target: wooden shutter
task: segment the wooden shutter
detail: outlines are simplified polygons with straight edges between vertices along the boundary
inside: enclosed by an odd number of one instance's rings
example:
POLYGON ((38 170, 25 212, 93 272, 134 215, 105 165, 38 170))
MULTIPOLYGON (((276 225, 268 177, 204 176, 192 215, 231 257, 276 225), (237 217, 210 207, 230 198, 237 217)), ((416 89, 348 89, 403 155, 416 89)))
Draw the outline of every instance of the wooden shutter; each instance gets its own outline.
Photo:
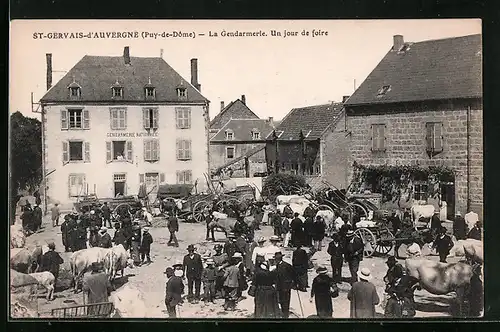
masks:
POLYGON ((434 151, 439 152, 441 152, 443 149, 443 124, 441 123, 434 123, 434 138, 434 151))
POLYGON ((61 130, 67 130, 69 129, 68 112, 67 110, 61 110, 61 130))
POLYGON ((376 151, 377 138, 376 135, 377 134, 376 130, 376 126, 372 124, 371 127, 371 138, 370 138, 372 145, 371 149, 372 151, 376 151))
POLYGON ((183 127, 187 129, 191 128, 191 110, 190 108, 186 108, 184 111, 184 115, 185 127, 183 127))
POLYGON ((160 173, 159 176, 159 181, 160 183, 164 183, 165 181, 165 173, 160 173))
POLYGON ((180 171, 176 171, 177 184, 181 184, 181 173, 180 171))
POLYGON ((426 151, 432 151, 433 149, 433 124, 431 123, 426 123, 426 151))
POLYGON ((62 142, 63 154, 63 165, 69 163, 69 142, 65 141, 62 142))
POLYGON ((152 113, 153 117, 152 123, 153 127, 153 129, 158 129, 158 109, 154 109, 152 113))
POLYGON ((144 128, 146 129, 150 129, 150 114, 149 109, 143 109, 143 120, 144 128))
POLYGON ((122 129, 126 129, 127 125, 127 113, 126 109, 121 109, 123 110, 119 110, 119 128, 122 129))
POLYGON ((186 182, 187 183, 191 184, 192 182, 192 172, 190 171, 185 171, 184 177, 186 182))
POLYGON ((383 125, 378 125, 378 148, 380 151, 384 151, 385 149, 385 124, 383 125))
POLYGON ((106 142, 106 162, 108 163, 112 162, 113 158, 112 151, 112 142, 106 142))
POLYGON ((149 140, 144 140, 144 160, 146 161, 150 161, 151 159, 151 141, 149 140))
POLYGON ((180 108, 176 108, 175 110, 176 126, 177 129, 181 129, 182 127, 181 119, 181 115, 182 109, 180 108))
POLYGON ((159 140, 157 139, 153 139, 151 143, 152 147, 152 158, 154 161, 158 161, 159 159, 159 140))
POLYGON ((116 110, 112 109, 110 109, 110 128, 112 129, 116 129, 118 124, 117 121, 117 114, 116 110))
POLYGON ((129 162, 133 163, 133 150, 132 141, 126 141, 126 157, 129 162))
POLYGON ((145 180, 145 174, 139 174, 139 182, 140 184, 144 184, 145 180))
POLYGON ((83 152, 84 158, 84 162, 90 162, 90 142, 84 142, 83 144, 84 154, 83 152))
POLYGON ((189 160, 191 160, 191 140, 185 140, 184 143, 185 158, 189 160))
POLYGON ((89 112, 88 110, 82 110, 83 124, 83 129, 90 129, 90 125, 89 112))
POLYGON ((176 145, 176 154, 177 160, 181 160, 181 141, 178 139, 177 138, 176 145))

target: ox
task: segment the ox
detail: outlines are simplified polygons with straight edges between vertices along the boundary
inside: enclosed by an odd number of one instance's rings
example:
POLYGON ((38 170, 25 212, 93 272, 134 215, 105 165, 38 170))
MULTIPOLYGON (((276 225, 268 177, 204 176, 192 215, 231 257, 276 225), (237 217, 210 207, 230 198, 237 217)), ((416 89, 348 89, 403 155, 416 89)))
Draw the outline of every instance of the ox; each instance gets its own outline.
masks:
POLYGON ((124 275, 124 271, 125 267, 133 267, 133 262, 131 265, 129 254, 125 249, 122 244, 110 248, 106 254, 104 261, 104 266, 106 273, 108 276, 110 281, 113 281, 116 277, 118 271, 121 271, 121 277, 125 276, 124 275))
POLYGON ((429 222, 431 217, 433 216, 435 209, 433 205, 413 205, 410 210, 411 216, 412 216, 413 224, 416 225, 416 222, 420 221, 422 219, 427 220, 425 221, 429 222))
POLYGON ((43 253, 42 246, 31 246, 33 247, 21 248, 17 248, 11 249, 10 267, 18 272, 27 274, 29 273, 36 272, 40 266, 43 253))
POLYGON ((46 297, 47 301, 53 300, 54 298, 55 276, 50 272, 46 271, 44 272, 30 273, 29 275, 37 280, 38 284, 46 289, 47 293, 46 297))
POLYGON ((73 253, 70 259, 70 265, 71 271, 73 278, 74 288, 74 292, 77 293, 82 279, 84 274, 90 267, 94 262, 99 263, 104 263, 105 261, 106 255, 110 249, 103 248, 97 247, 92 248, 84 249, 77 251, 73 253))
POLYGON ((467 262, 474 263, 482 264, 484 260, 483 255, 483 245, 482 241, 477 240, 473 239, 468 239, 464 240, 459 240, 455 242, 454 246, 450 251, 450 255, 459 257, 460 256, 465 256, 467 262))

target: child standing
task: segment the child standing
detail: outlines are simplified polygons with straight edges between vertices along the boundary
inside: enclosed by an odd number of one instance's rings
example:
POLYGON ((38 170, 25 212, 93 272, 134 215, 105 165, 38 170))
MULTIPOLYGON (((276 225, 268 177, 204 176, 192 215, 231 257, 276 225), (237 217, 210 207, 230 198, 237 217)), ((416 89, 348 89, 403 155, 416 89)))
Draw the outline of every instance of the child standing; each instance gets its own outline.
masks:
POLYGON ((140 249, 141 260, 141 264, 145 263, 144 262, 144 259, 147 258, 147 263, 151 263, 150 252, 150 247, 153 242, 153 238, 149 232, 149 228, 148 227, 144 227, 140 249))
POLYGON ((204 286, 204 297, 205 303, 211 302, 214 303, 215 295, 215 286, 216 276, 217 272, 215 268, 214 261, 212 258, 208 258, 206 264, 207 262, 207 267, 203 270, 202 279, 204 286))

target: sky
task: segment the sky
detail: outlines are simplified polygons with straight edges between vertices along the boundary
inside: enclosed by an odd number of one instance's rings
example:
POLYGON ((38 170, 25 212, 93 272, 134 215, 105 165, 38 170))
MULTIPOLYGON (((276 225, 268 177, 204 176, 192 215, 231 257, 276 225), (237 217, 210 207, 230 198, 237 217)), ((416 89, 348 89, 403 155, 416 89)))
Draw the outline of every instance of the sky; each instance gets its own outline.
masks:
POLYGON ((442 19, 440 20, 276 20, 272 21, 256 20, 239 21, 171 20, 18 20, 11 22, 10 39, 9 112, 21 111, 25 116, 40 117, 32 112, 31 92, 36 103, 46 93, 46 53, 52 53, 53 71, 53 86, 85 55, 122 56, 124 47, 129 45, 131 56, 158 57, 163 49, 163 59, 173 67, 181 76, 190 82, 190 59, 198 58, 198 76, 202 94, 210 100, 210 118, 214 117, 220 110, 220 102, 227 104, 245 94, 248 107, 262 118, 271 117, 282 119, 292 108, 341 101, 343 95, 351 95, 391 48, 394 35, 403 35, 405 41, 412 42, 453 37, 481 33, 481 21, 477 19, 442 19), (48 39, 49 33, 68 33, 73 32, 137 32, 140 38, 116 39, 48 39), (142 38, 144 32, 159 33, 164 32, 194 33, 195 38, 162 38, 162 36, 142 38), (223 31, 265 32, 268 36, 254 37, 222 37, 223 31), (284 29, 298 35, 283 37, 284 29), (313 30, 328 33, 312 37, 313 30), (271 36, 271 30, 281 32, 282 36, 271 36), (44 39, 34 38, 34 34, 45 35, 44 39), (308 36, 302 36, 303 31, 309 32, 308 36), (219 37, 208 37, 216 33, 219 37))

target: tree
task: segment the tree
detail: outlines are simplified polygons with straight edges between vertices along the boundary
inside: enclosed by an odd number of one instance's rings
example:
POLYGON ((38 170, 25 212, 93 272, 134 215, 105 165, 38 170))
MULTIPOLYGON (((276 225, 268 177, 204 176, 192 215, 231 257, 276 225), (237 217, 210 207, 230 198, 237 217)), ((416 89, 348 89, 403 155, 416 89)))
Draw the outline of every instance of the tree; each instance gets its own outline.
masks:
POLYGON ((19 111, 12 114, 10 118, 10 171, 11 217, 13 222, 15 215, 15 208, 19 199, 19 191, 26 189, 32 190, 40 184, 42 177, 42 139, 41 122, 34 118, 25 117, 19 111))

